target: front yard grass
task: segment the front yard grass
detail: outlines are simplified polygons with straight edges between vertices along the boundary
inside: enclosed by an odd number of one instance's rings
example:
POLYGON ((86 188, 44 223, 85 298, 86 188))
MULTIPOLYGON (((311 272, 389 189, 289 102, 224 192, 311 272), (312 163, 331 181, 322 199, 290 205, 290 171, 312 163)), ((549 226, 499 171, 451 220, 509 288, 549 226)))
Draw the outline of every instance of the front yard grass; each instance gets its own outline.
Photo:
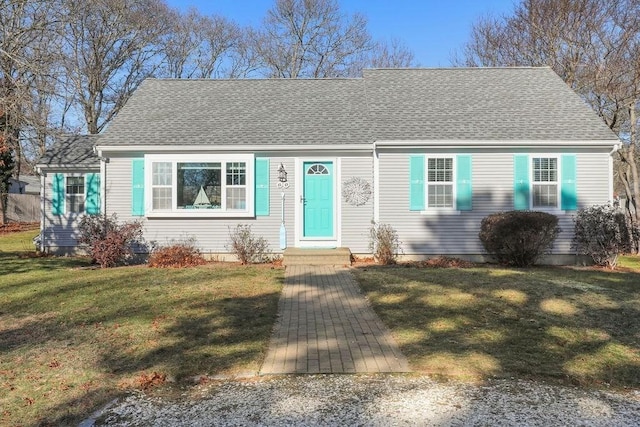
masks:
POLYGON ((478 381, 493 377, 513 377, 539 379, 566 384, 598 387, 637 388, 640 384, 640 271, 630 269, 638 260, 628 256, 623 263, 627 269, 621 273, 588 268, 581 269, 544 267, 525 269, 506 269, 495 267, 459 268, 367 267, 355 269, 354 273, 374 308, 391 331, 413 369, 420 373, 478 381))
POLYGON ((178 384, 189 383, 194 376, 221 374, 232 375, 248 371, 257 372, 264 356, 277 312, 277 303, 283 280, 283 271, 263 266, 245 267, 212 265, 185 269, 153 269, 141 266, 106 269, 89 269, 86 259, 67 257, 29 257, 32 238, 37 232, 0 234, 0 425, 58 425, 75 424, 124 391, 133 388, 144 388, 153 383, 176 380, 178 384))

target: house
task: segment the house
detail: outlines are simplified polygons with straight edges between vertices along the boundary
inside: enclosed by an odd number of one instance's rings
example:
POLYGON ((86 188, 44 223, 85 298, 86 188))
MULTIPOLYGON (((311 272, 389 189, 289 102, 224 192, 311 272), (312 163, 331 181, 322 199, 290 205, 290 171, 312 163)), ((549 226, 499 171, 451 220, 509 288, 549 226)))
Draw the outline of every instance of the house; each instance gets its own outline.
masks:
POLYGON ((69 253, 74 252, 77 245, 77 226, 81 216, 87 214, 91 215, 100 213, 100 161, 94 151, 94 146, 98 139, 98 135, 73 135, 56 141, 51 149, 39 160, 37 168, 41 176, 43 192, 41 196, 41 232, 38 240, 42 251, 56 253, 69 253))
POLYGON ((369 231, 372 221, 389 224, 397 230, 404 256, 414 258, 445 255, 482 260, 484 251, 477 236, 482 218, 494 212, 517 209, 543 210, 558 215, 563 231, 553 247, 551 262, 571 261, 572 218, 577 208, 612 201, 612 153, 619 140, 550 68, 366 69, 362 78, 306 80, 145 80, 102 135, 63 144, 40 166, 45 178, 43 229, 43 250, 62 253, 75 248, 74 227, 84 194, 84 212, 117 213, 120 220, 144 219, 145 239, 162 243, 194 235, 203 253, 226 254, 230 227, 250 223, 254 233, 267 239, 276 254, 284 248, 348 247, 355 254, 369 254, 369 231), (77 148, 79 158, 90 152, 90 145, 96 146, 90 162, 68 158, 77 148), (99 182, 99 198, 88 189, 99 182), (286 236, 281 242, 279 230, 284 221, 286 236), (83 188, 75 186, 84 176, 83 188))

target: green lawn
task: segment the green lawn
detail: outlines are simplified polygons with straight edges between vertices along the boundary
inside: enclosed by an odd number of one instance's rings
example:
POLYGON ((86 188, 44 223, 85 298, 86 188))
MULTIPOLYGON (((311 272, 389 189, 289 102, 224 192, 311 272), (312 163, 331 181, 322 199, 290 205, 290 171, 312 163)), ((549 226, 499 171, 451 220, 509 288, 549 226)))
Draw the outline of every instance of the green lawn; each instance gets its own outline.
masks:
POLYGON ((38 232, 0 234, 0 425, 74 424, 125 390, 146 387, 149 383, 176 380, 179 384, 189 382, 193 376, 257 371, 262 360, 277 312, 277 302, 283 279, 283 271, 266 266, 244 267, 214 265, 183 269, 153 269, 142 266, 108 269, 90 269, 85 258, 30 257, 31 238, 38 232))
MULTIPOLYGON (((357 269, 355 274, 375 310, 389 327, 413 369, 422 373, 473 380, 481 380, 492 377, 521 377, 588 386, 640 387, 640 272, 614 272, 590 269, 552 268, 508 269, 484 267, 466 269, 387 267, 374 266, 357 269)), ((625 257, 623 263, 627 268, 637 262, 637 258, 625 257)))

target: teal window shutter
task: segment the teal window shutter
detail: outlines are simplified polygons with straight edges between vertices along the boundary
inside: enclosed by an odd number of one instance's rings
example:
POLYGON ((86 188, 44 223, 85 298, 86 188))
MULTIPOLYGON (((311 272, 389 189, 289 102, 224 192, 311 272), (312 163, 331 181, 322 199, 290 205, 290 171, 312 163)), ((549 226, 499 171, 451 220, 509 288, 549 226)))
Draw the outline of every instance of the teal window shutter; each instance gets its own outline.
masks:
POLYGON ((132 159, 132 216, 144 216, 145 211, 144 206, 145 202, 144 187, 144 159, 132 159))
POLYGON ((88 173, 85 178, 86 199, 85 204, 85 210, 87 214, 91 215, 95 215, 100 213, 100 175, 97 173, 88 173))
POLYGON ((270 196, 269 191, 269 167, 270 163, 269 159, 263 158, 255 159, 255 216, 268 216, 270 213, 270 205, 269 201, 270 196))
POLYGON ((514 155, 514 209, 519 210, 525 210, 529 209, 530 191, 529 166, 529 155, 514 155))
POLYGON ((57 173, 53 175, 52 192, 52 214, 58 216, 64 214, 65 208, 65 179, 64 174, 57 173))
POLYGON ((423 155, 417 155, 413 156, 410 156, 410 165, 409 169, 410 183, 410 194, 409 209, 412 211, 421 211, 425 209, 425 160, 423 155))
POLYGON ((567 154, 561 156, 561 210, 577 210, 576 178, 576 155, 567 154))
POLYGON ((458 155, 456 161, 457 165, 456 176, 457 174, 456 185, 456 200, 457 210, 462 211, 468 211, 472 210, 472 159, 470 155, 458 155))

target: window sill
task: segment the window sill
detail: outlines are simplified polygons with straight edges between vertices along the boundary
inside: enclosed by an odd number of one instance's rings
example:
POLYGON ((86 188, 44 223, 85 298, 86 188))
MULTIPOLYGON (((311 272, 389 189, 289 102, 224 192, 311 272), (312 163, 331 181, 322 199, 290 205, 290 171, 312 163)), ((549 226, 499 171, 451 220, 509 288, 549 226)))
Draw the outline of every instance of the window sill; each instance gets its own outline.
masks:
POLYGON ((557 215, 565 214, 568 211, 563 210, 559 208, 531 208, 532 211, 536 211, 541 212, 557 215))
POLYGON ((421 216, 422 215, 429 216, 451 216, 460 215, 461 211, 453 209, 443 209, 433 208, 426 210, 420 211, 421 216))
POLYGON ((184 209, 179 211, 161 211, 145 213, 144 217, 151 218, 229 218, 251 218, 255 216, 252 212, 242 211, 228 211, 222 212, 215 209, 184 209))

